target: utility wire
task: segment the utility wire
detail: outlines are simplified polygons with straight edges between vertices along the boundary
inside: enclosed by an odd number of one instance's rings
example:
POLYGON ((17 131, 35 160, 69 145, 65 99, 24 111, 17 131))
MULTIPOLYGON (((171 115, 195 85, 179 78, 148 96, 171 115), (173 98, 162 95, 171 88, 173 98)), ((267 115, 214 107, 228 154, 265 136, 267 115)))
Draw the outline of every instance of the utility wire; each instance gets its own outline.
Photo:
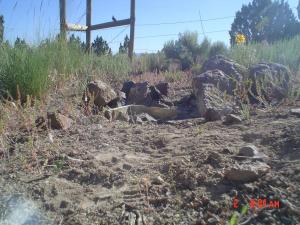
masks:
POLYGON ((226 17, 222 17, 206 19, 200 20, 202 19, 192 20, 177 21, 171 22, 166 22, 156 23, 140 24, 136 24, 136 26, 153 26, 166 25, 179 24, 190 23, 203 22, 210 21, 221 20, 235 17, 233 16, 228 16, 226 17))
POLYGON ((122 30, 110 41, 109 40, 108 44, 114 43, 112 42, 119 37, 128 27, 128 25, 122 30))
MULTIPOLYGON (((174 34, 176 33, 172 34, 163 34, 157 35, 141 36, 134 37, 137 39, 152 38, 161 37, 173 36, 177 36, 178 34, 179 33, 174 34)), ((217 33, 224 32, 228 32, 228 30, 217 30, 213 31, 209 31, 204 34, 202 33, 199 34, 204 35, 208 33, 217 33)))

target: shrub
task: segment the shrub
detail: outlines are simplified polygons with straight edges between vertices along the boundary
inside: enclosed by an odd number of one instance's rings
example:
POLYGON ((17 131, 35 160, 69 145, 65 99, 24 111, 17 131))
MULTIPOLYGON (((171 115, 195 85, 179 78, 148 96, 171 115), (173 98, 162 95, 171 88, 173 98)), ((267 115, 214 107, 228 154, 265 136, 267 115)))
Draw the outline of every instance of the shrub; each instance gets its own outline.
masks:
POLYGON ((271 44, 266 43, 256 43, 245 45, 236 46, 232 47, 229 51, 229 57, 233 59, 239 63, 243 65, 248 66, 262 61, 279 63, 288 66, 294 73, 298 73, 300 62, 300 36, 297 36, 291 39, 277 41, 271 44))
POLYGON ((48 67, 48 59, 37 49, 22 48, 5 46, 1 46, 0 51, 1 58, 0 61, 0 88, 2 96, 11 96, 14 98, 18 98, 25 99, 27 95, 37 96, 41 96, 46 91, 49 86, 48 67))
POLYGON ((226 46, 223 42, 218 41, 218 42, 213 43, 210 48, 208 56, 211 57, 219 54, 226 55, 228 54, 228 50, 226 46))

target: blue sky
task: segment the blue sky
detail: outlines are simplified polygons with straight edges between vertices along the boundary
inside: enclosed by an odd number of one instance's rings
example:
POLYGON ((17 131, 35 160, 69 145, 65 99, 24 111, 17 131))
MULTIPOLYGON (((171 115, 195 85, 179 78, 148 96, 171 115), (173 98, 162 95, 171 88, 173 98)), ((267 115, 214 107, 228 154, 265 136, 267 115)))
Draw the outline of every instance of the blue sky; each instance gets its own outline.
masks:
MULTIPOLYGON (((222 41, 229 44, 229 36, 228 31, 234 18, 235 12, 239 10, 243 4, 248 4, 252 0, 143 0, 136 0, 136 27, 135 52, 149 52, 156 51, 162 48, 165 42, 177 38, 178 33, 186 31, 197 31, 199 34, 199 42, 204 38, 203 30, 208 38, 212 41, 222 41), (201 25, 200 20, 200 15, 203 21, 203 29, 201 25), (174 24, 161 24, 159 23, 172 23, 174 22, 181 22, 174 24), (150 25, 152 24, 160 24, 160 25, 150 25)), ((5 21, 5 38, 12 41, 18 36, 33 44, 47 37, 54 37, 59 31, 59 0, 0 0, 0 14, 4 15, 5 21)), ((124 19, 129 17, 130 13, 130 0, 92 0, 93 4, 92 20, 92 24, 101 23, 111 21, 112 14, 118 19, 124 19)), ((110 44, 114 52, 118 50, 119 44, 129 32, 129 27, 120 27, 116 28, 91 32, 94 39, 98 35, 102 35, 110 44)), ((76 23, 85 24, 85 0, 67 0, 67 20, 71 23, 76 23)), ((296 15, 296 7, 299 0, 287 0, 296 15)), ((76 34, 85 40, 85 33, 76 32, 76 34)))

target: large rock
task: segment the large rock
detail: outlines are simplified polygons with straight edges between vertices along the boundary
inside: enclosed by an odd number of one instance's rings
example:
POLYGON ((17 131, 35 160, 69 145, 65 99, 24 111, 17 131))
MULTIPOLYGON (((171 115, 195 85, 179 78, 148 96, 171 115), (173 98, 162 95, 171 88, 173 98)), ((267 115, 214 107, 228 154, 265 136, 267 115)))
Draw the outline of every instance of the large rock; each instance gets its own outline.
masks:
POLYGON ((283 65, 275 63, 260 63, 255 65, 250 68, 250 77, 252 84, 251 91, 254 96, 259 96, 263 97, 270 102, 275 100, 279 101, 288 96, 288 91, 291 74, 288 68, 283 65))
POLYGON ((242 122, 242 118, 237 115, 232 114, 228 114, 225 118, 224 124, 228 125, 241 123, 242 122))
POLYGON ((155 85, 155 87, 159 90, 162 95, 168 96, 170 86, 169 83, 165 82, 161 82, 155 85))
POLYGON ((111 108, 115 108, 123 106, 126 104, 126 94, 124 92, 120 91, 118 91, 117 96, 116 98, 110 101, 107 105, 111 108))
POLYGON ((129 106, 125 106, 113 109, 109 109, 105 111, 105 115, 107 119, 113 120, 117 120, 121 117, 123 119, 124 115, 135 116, 143 114, 147 114, 156 119, 157 120, 169 120, 173 119, 177 117, 177 110, 174 108, 167 108, 153 107, 149 107, 142 105, 127 105, 129 106))
POLYGON ((97 80, 89 83, 88 83, 85 94, 84 95, 84 101, 87 102, 88 102, 93 99, 95 105, 99 107, 103 107, 105 106, 111 101, 116 98, 117 98, 117 94, 116 93, 109 85, 99 80, 97 80))
POLYGON ((197 107, 200 114, 202 116, 208 121, 220 120, 224 116, 232 112, 234 107, 233 98, 234 90, 237 84, 233 79, 222 71, 217 69, 209 70, 193 78, 192 85, 193 91, 196 98, 197 107))
POLYGON ((246 164, 236 165, 230 168, 225 169, 225 174, 224 174, 227 179, 231 181, 242 182, 251 182, 256 180, 266 173, 270 170, 270 168, 266 163, 260 162, 255 162, 250 164, 246 164))
POLYGON ((125 81, 123 84, 121 91, 125 93, 126 97, 127 99, 129 95, 129 93, 131 88, 135 86, 135 82, 131 81, 125 81))
POLYGON ((128 95, 126 103, 130 105, 131 104, 140 105, 151 106, 168 107, 164 104, 169 102, 165 100, 159 89, 155 86, 151 86, 150 87, 149 82, 143 82, 141 83, 135 83, 131 86, 132 83, 127 83, 127 85, 124 83, 123 88, 126 92, 130 86, 130 88, 128 92, 128 95))
POLYGON ((52 129, 59 129, 66 130, 70 128, 73 122, 73 120, 59 113, 52 112, 48 112, 50 113, 47 113, 48 126, 52 129))
POLYGON ((127 104, 146 105, 151 105, 152 101, 151 95, 150 86, 148 82, 145 82, 141 83, 137 83, 132 86, 129 91, 128 95, 127 104))
POLYGON ((291 109, 290 112, 291 114, 296 116, 299 117, 300 117, 300 108, 294 108, 296 109, 291 109))
POLYGON ((200 88, 201 84, 207 83, 205 84, 212 84, 220 90, 220 91, 225 92, 228 94, 232 95, 234 91, 234 89, 236 85, 235 81, 230 78, 230 76, 226 75, 223 71, 217 69, 213 70, 209 70, 199 75, 194 77, 193 81, 193 85, 200 88))
POLYGON ((209 70, 213 70, 217 69, 222 71, 233 79, 239 82, 240 81, 242 81, 243 77, 246 76, 247 72, 247 70, 244 66, 240 65, 232 60, 222 55, 217 55, 210 58, 204 63, 201 71, 202 73, 207 71, 209 70))

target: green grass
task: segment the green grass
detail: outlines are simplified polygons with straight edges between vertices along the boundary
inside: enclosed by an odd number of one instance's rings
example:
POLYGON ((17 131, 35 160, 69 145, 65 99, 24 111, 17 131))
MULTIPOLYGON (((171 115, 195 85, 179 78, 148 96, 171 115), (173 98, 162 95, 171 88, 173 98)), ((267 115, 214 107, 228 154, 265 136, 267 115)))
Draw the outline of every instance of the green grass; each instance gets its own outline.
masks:
POLYGON ((300 35, 291 39, 278 41, 271 44, 263 43, 257 43, 246 45, 235 46, 230 48, 228 56, 239 63, 247 67, 256 63, 265 61, 266 62, 273 62, 282 64, 288 66, 294 73, 298 73, 300 68, 299 66, 300 62, 300 35))
MULTIPOLYGON (((119 54, 112 56, 108 55, 99 57, 93 54, 87 55, 81 50, 79 46, 54 39, 45 41, 38 46, 30 47, 26 45, 16 46, 10 46, 7 44, 0 45, 0 96, 11 96, 15 99, 19 97, 26 100, 27 95, 34 97, 40 97, 44 95, 58 82, 63 82, 72 79, 83 79, 83 81, 87 81, 91 79, 104 79, 113 82, 125 80, 131 72, 143 72, 150 71, 154 72, 158 69, 165 70, 167 66, 167 60, 162 53, 152 54, 145 54, 134 58, 133 67, 130 63, 126 55, 119 54)), ((299 74, 300 54, 300 36, 291 39, 279 41, 272 44, 260 43, 231 47, 228 51, 228 56, 239 63, 248 67, 256 63, 264 61, 280 63, 286 65, 292 70, 293 74, 299 74)), ((181 72, 172 73, 166 71, 164 74, 168 81, 176 81, 181 79, 181 72)), ((193 68, 197 73, 201 66, 199 65, 193 68)))
POLYGON ((127 57, 123 55, 109 56, 103 56, 99 57, 93 54, 89 55, 84 53, 79 46, 57 40, 48 40, 37 46, 32 47, 26 46, 10 46, 7 44, 0 45, 0 97, 5 97, 10 96, 16 99, 20 99, 24 100, 28 95, 34 97, 40 97, 44 95, 58 82, 63 82, 76 77, 85 80, 101 78, 105 78, 112 81, 125 80, 131 70, 130 62, 127 57))
POLYGON ((1 56, 0 61, 0 90, 1 95, 7 96, 11 96, 15 98, 26 98, 26 95, 39 96, 46 91, 50 84, 48 73, 48 61, 46 56, 42 52, 37 49, 21 48, 14 48, 7 46, 0 46, 0 53, 1 56))

